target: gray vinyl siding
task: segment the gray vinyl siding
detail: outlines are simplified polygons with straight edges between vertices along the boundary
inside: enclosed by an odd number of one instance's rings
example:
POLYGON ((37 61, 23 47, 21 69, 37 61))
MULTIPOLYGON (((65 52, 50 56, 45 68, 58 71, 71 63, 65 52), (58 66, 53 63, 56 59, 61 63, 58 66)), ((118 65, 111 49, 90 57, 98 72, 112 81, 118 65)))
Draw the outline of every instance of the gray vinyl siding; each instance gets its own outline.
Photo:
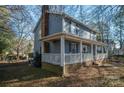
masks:
POLYGON ((34 57, 36 52, 40 54, 41 52, 41 41, 40 43, 41 33, 40 35, 41 31, 41 29, 40 22, 34 32, 34 57))
POLYGON ((62 20, 63 19, 62 16, 50 14, 49 17, 49 28, 48 35, 50 35, 58 32, 62 32, 62 28, 63 26, 62 23, 63 25, 62 20))

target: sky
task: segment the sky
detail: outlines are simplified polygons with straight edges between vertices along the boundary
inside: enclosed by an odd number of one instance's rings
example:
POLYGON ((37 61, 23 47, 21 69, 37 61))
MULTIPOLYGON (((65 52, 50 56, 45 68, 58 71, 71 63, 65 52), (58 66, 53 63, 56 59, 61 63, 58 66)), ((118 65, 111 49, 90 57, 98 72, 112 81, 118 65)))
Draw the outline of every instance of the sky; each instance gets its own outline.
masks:
MULTIPOLYGON (((65 11, 63 11, 71 16, 75 17, 77 20, 84 22, 84 24, 88 25, 90 27, 91 26, 92 28, 92 23, 95 23, 96 22, 95 18, 94 18, 92 13, 91 13, 94 8, 98 6, 94 5, 83 5, 82 7, 83 11, 83 15, 84 19, 88 19, 84 21, 83 19, 81 20, 79 16, 79 10, 77 10, 75 5, 71 6, 73 5, 69 5, 65 6, 65 11)), ((38 6, 27 6, 27 9, 29 9, 31 15, 34 21, 33 20, 34 24, 32 27, 33 28, 34 28, 39 19, 39 18, 41 15, 41 10, 37 9, 38 8, 40 7, 38 6), (31 11, 33 10, 35 9, 37 10, 35 12, 31 11)), ((114 33, 113 33, 115 30, 113 23, 110 23, 110 27, 109 25, 110 29, 110 31, 112 35, 112 37, 108 37, 111 39, 114 38, 114 33)), ((119 48, 119 46, 118 42, 116 41, 115 40, 116 44, 117 42, 116 47, 119 48)), ((103 19, 105 20, 103 21, 107 20, 106 21, 110 19, 108 16, 108 19, 103 19)))

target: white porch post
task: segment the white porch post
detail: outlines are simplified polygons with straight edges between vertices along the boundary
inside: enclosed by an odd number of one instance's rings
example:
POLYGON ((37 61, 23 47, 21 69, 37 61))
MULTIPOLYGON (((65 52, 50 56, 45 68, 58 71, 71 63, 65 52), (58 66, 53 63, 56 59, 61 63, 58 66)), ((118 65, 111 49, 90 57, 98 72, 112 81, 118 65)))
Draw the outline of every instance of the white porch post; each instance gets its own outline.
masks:
POLYGON ((108 46, 104 48, 106 48, 106 56, 108 59, 109 54, 108 56, 108 46))
POLYGON ((44 47, 44 41, 41 41, 41 51, 40 49, 41 53, 41 69, 42 67, 42 63, 44 60, 43 59, 44 47))
POLYGON ((93 50, 93 44, 91 42, 91 49, 92 59, 92 61, 94 57, 93 50))
POLYGON ((95 45, 95 60, 97 57, 97 45, 95 45))
POLYGON ((82 58, 82 41, 80 41, 80 48, 81 60, 81 65, 83 61, 82 58))
POLYGON ((41 44, 41 49, 42 47, 41 52, 43 55, 44 51, 44 41, 42 41, 41 44))
POLYGON ((61 66, 63 66, 63 74, 65 74, 65 40, 63 36, 61 36, 61 66))
POLYGON ((102 50, 102 55, 103 53, 103 46, 101 44, 102 50))

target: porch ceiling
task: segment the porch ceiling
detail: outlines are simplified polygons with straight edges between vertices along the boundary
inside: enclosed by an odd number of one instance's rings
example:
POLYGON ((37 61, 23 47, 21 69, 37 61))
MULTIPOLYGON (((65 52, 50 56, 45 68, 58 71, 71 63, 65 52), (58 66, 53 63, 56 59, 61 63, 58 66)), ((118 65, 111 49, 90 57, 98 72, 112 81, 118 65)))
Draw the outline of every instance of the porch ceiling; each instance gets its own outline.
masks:
POLYGON ((56 40, 61 38, 62 35, 66 40, 68 40, 77 42, 81 42, 82 40, 82 43, 90 44, 101 45, 107 46, 106 45, 108 44, 105 44, 105 43, 93 40, 92 40, 81 38, 79 36, 67 33, 63 32, 59 32, 61 33, 57 33, 47 36, 44 37, 40 40, 45 41, 51 41, 56 40))

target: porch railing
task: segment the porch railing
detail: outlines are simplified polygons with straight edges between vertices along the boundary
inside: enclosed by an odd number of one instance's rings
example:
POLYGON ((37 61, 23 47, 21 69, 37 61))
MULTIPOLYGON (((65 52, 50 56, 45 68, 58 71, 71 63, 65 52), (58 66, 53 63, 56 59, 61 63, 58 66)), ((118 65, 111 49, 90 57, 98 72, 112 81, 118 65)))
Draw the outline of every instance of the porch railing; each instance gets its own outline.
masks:
MULTIPOLYGON (((42 61, 48 63, 57 65, 61 65, 61 54, 59 53, 43 53, 42 56, 42 61)), ((70 64, 81 63, 81 53, 66 53, 65 56, 65 64, 70 64)), ((94 59, 93 55, 90 53, 82 53, 82 62, 93 61, 94 59)), ((98 59, 102 60, 107 57, 107 54, 102 54, 104 53, 100 54, 97 54, 95 57, 96 60, 98 60, 98 59)))
POLYGON ((57 65, 61 65, 61 57, 60 53, 43 53, 42 56, 42 61, 48 63, 54 64, 57 65))
POLYGON ((65 64, 70 64, 77 63, 81 63, 81 53, 75 53, 71 54, 73 53, 67 53, 69 54, 65 54, 65 64))
POLYGON ((84 53, 83 52, 82 57, 83 62, 90 61, 94 60, 93 59, 93 55, 90 53, 84 53))
MULTIPOLYGON (((92 40, 96 41, 96 36, 90 33, 89 34, 87 38, 85 34, 82 33, 85 31, 80 30, 79 33, 72 33, 71 31, 65 30, 66 33, 70 35, 79 36, 80 38, 92 40)), ((86 32, 87 32, 87 31, 86 30, 86 32)))
POLYGON ((98 53, 96 56, 96 60, 102 60, 106 58, 107 58, 107 54, 105 53, 98 53))

